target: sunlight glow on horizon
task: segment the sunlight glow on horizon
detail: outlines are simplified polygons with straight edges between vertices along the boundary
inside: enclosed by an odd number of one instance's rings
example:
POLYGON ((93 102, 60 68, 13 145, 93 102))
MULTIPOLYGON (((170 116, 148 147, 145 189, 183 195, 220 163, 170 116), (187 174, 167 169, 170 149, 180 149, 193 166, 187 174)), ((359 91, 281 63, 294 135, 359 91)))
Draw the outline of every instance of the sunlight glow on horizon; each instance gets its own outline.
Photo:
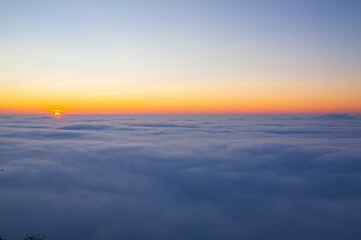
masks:
POLYGON ((230 1, 227 5, 222 1, 213 1, 206 4, 200 1, 162 2, 143 1, 131 2, 109 1, 105 2, 56 2, 42 1, 17 3, 10 0, 0 4, 0 15, 3 20, 0 25, 0 113, 48 113, 60 108, 69 113, 269 113, 348 112, 361 113, 361 21, 359 14, 361 3, 349 1, 316 2, 312 1, 272 2, 264 0, 256 1, 230 1))

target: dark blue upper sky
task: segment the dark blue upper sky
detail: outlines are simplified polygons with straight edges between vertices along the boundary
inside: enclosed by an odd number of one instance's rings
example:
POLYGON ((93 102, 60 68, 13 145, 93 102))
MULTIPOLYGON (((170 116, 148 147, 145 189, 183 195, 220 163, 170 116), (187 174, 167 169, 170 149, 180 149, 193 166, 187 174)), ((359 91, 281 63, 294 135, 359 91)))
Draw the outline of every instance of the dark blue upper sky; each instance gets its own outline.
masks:
MULTIPOLYGON (((234 111, 250 110, 325 111, 360 111, 361 100, 359 96, 361 70, 361 1, 229 1, 0 1, 0 80, 4 102, 17 102, 13 105, 5 104, 0 110, 25 110, 29 108, 35 110, 63 106, 73 111, 96 110, 88 106, 99 106, 98 98, 122 102, 134 102, 147 105, 150 112, 167 109, 181 110, 212 110, 215 105, 219 111, 232 104, 234 111), (80 101, 78 109, 65 101, 64 95, 80 101), (192 109, 190 103, 197 107, 192 109)), ((103 102, 102 108, 112 108, 103 102)))

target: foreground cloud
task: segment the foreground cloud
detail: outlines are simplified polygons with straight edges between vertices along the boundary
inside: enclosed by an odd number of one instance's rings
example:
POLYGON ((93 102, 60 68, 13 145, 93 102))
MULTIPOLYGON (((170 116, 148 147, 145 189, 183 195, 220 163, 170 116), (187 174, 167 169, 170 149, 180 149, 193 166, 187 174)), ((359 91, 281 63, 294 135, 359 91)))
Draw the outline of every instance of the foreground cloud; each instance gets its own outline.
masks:
POLYGON ((1 118, 0 167, 5 169, 0 175, 0 234, 7 239, 19 239, 29 232, 43 232, 51 239, 236 239, 357 239, 360 234, 361 217, 358 211, 361 205, 361 120, 320 121, 309 116, 231 116, 227 115, 213 116, 178 115, 174 116, 126 116, 122 115, 96 116, 64 116, 61 120, 40 116, 5 115, 1 118))

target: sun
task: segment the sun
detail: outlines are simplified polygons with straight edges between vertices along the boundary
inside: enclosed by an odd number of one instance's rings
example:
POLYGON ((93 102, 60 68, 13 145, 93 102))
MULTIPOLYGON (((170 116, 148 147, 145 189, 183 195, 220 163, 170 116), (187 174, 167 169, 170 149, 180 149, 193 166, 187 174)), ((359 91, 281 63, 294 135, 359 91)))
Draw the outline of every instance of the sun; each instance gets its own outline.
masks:
POLYGON ((57 110, 53 111, 54 118, 55 117, 60 117, 62 113, 61 111, 57 110))

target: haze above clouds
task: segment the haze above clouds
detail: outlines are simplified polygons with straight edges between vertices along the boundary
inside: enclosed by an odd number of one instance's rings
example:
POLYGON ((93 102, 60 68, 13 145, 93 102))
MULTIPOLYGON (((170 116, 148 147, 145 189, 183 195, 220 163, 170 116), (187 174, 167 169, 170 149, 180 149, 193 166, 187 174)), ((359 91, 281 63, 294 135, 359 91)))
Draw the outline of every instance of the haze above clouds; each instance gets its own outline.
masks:
POLYGON ((358 239, 361 234, 361 124, 360 115, 354 118, 347 115, 326 115, 321 118, 304 115, 64 115, 58 119, 44 115, 0 115, 0 169, 5 169, 0 175, 0 234, 7 239, 20 239, 28 232, 40 232, 46 234, 49 240, 72 239, 278 239, 358 239))

